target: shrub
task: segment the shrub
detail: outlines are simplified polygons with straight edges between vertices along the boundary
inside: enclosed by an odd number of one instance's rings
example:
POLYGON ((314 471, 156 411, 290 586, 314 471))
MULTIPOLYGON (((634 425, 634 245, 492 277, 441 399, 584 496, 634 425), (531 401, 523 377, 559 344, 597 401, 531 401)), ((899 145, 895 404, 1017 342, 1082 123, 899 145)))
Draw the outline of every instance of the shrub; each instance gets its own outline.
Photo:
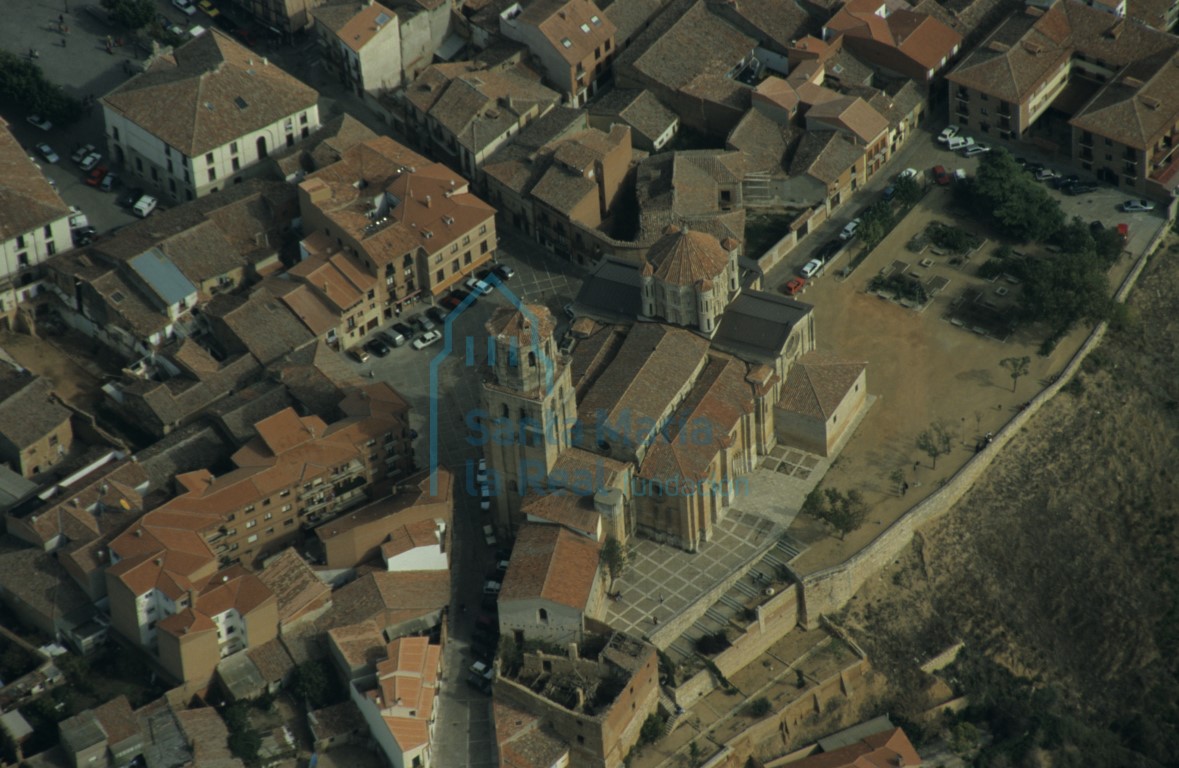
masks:
POLYGON ((765 697, 760 697, 750 702, 748 710, 750 715, 756 718, 761 718, 768 714, 772 708, 769 699, 765 697))

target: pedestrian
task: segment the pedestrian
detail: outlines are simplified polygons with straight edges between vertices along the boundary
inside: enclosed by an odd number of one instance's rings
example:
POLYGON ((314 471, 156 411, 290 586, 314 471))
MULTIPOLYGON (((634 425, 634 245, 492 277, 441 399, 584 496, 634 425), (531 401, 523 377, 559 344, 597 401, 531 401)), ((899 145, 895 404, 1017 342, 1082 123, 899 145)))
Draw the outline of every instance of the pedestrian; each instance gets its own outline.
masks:
POLYGON ((659 595, 659 603, 662 604, 664 603, 664 596, 661 592, 659 595))
POLYGON ((909 490, 909 485, 906 480, 902 486, 902 496, 906 495, 908 490, 909 490))

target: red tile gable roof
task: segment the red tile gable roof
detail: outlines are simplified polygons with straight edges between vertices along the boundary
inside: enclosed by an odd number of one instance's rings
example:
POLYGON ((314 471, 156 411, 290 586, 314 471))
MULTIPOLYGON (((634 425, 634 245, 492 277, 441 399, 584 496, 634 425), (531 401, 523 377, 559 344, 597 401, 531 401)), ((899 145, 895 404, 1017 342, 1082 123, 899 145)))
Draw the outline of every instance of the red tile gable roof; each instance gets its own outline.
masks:
POLYGON ((599 573, 599 543, 574 534, 562 527, 542 524, 524 524, 519 530, 509 567, 499 597, 500 601, 539 599, 547 600, 581 611, 585 610, 599 573))

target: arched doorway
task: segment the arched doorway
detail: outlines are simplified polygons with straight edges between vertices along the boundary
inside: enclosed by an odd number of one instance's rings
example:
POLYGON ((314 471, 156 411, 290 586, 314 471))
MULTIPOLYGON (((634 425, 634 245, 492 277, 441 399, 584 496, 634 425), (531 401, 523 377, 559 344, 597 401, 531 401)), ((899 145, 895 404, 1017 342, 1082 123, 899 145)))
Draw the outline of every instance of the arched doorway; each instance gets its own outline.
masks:
POLYGON ((266 142, 266 137, 262 136, 257 139, 256 145, 258 158, 261 159, 266 158, 268 154, 266 142))

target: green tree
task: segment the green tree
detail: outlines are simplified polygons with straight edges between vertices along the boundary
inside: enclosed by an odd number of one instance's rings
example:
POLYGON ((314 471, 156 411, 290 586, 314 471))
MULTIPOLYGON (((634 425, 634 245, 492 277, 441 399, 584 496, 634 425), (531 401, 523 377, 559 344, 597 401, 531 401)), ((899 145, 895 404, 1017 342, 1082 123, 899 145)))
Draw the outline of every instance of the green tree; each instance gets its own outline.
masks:
POLYGON ((919 449, 931 457, 932 469, 936 469, 937 458, 951 451, 952 439, 949 433, 942 424, 934 422, 928 430, 924 430, 918 435, 916 444, 919 449))
POLYGON ((110 12, 111 19, 128 30, 134 31, 142 28, 153 22, 156 16, 156 6, 152 0, 102 0, 102 6, 110 12))
POLYGON ((248 765, 256 765, 259 761, 258 753, 261 747, 261 738, 249 721, 248 712, 248 706, 243 702, 237 702, 226 708, 221 715, 229 731, 228 744, 230 751, 248 765))
POLYGON ((896 198, 902 206, 910 206, 919 201, 922 195, 922 188, 915 178, 911 177, 898 178, 893 184, 896 198))
POLYGON ((844 493, 832 488, 822 489, 817 488, 809 494, 803 505, 801 512, 822 521, 835 530, 841 540, 849 533, 859 528, 867 518, 868 506, 859 491, 854 490, 844 493))
POLYGON ((1050 326, 1053 333, 1062 335, 1080 320, 1098 322, 1108 318, 1112 304, 1105 266, 1093 255, 1068 255, 1058 254, 1028 261, 1023 272, 1024 282, 1021 298, 1021 316, 1029 322, 1042 322, 1050 326))
POLYGON ((1016 390, 1018 379, 1026 375, 1028 372, 1031 360, 1029 356, 1003 358, 1000 362, 1000 366, 1004 368, 1008 371, 1013 383, 1013 394, 1016 390))
POLYGON ((325 667, 323 663, 318 661, 309 661, 300 665, 295 669, 292 681, 292 691, 296 697, 302 700, 312 709, 318 709, 332 703, 333 689, 330 673, 325 667))
POLYGON ((40 115, 57 124, 67 123, 77 119, 81 114, 81 105, 78 100, 66 95, 58 86, 46 79, 41 69, 36 63, 10 52, 0 50, 0 101, 8 102, 28 112, 40 115))
POLYGON ((602 547, 600 557, 606 568, 610 578, 610 592, 614 590, 615 581, 622 576, 627 567, 629 559, 627 548, 613 536, 609 536, 602 547))
POLYGON ((645 745, 653 743, 663 736, 663 732, 666 722, 664 718, 655 713, 651 713, 644 721, 640 729, 638 744, 645 745))
POLYGON ((770 712, 772 705, 768 698, 763 696, 751 701, 749 705, 749 713, 752 717, 757 718, 763 717, 770 712))
POLYGON ((1000 148, 984 155, 974 178, 959 186, 968 206, 987 213, 995 225, 1012 238, 1021 241, 1043 241, 1054 235, 1064 225, 1064 217, 1058 201, 1016 164, 1010 154, 1000 148))

